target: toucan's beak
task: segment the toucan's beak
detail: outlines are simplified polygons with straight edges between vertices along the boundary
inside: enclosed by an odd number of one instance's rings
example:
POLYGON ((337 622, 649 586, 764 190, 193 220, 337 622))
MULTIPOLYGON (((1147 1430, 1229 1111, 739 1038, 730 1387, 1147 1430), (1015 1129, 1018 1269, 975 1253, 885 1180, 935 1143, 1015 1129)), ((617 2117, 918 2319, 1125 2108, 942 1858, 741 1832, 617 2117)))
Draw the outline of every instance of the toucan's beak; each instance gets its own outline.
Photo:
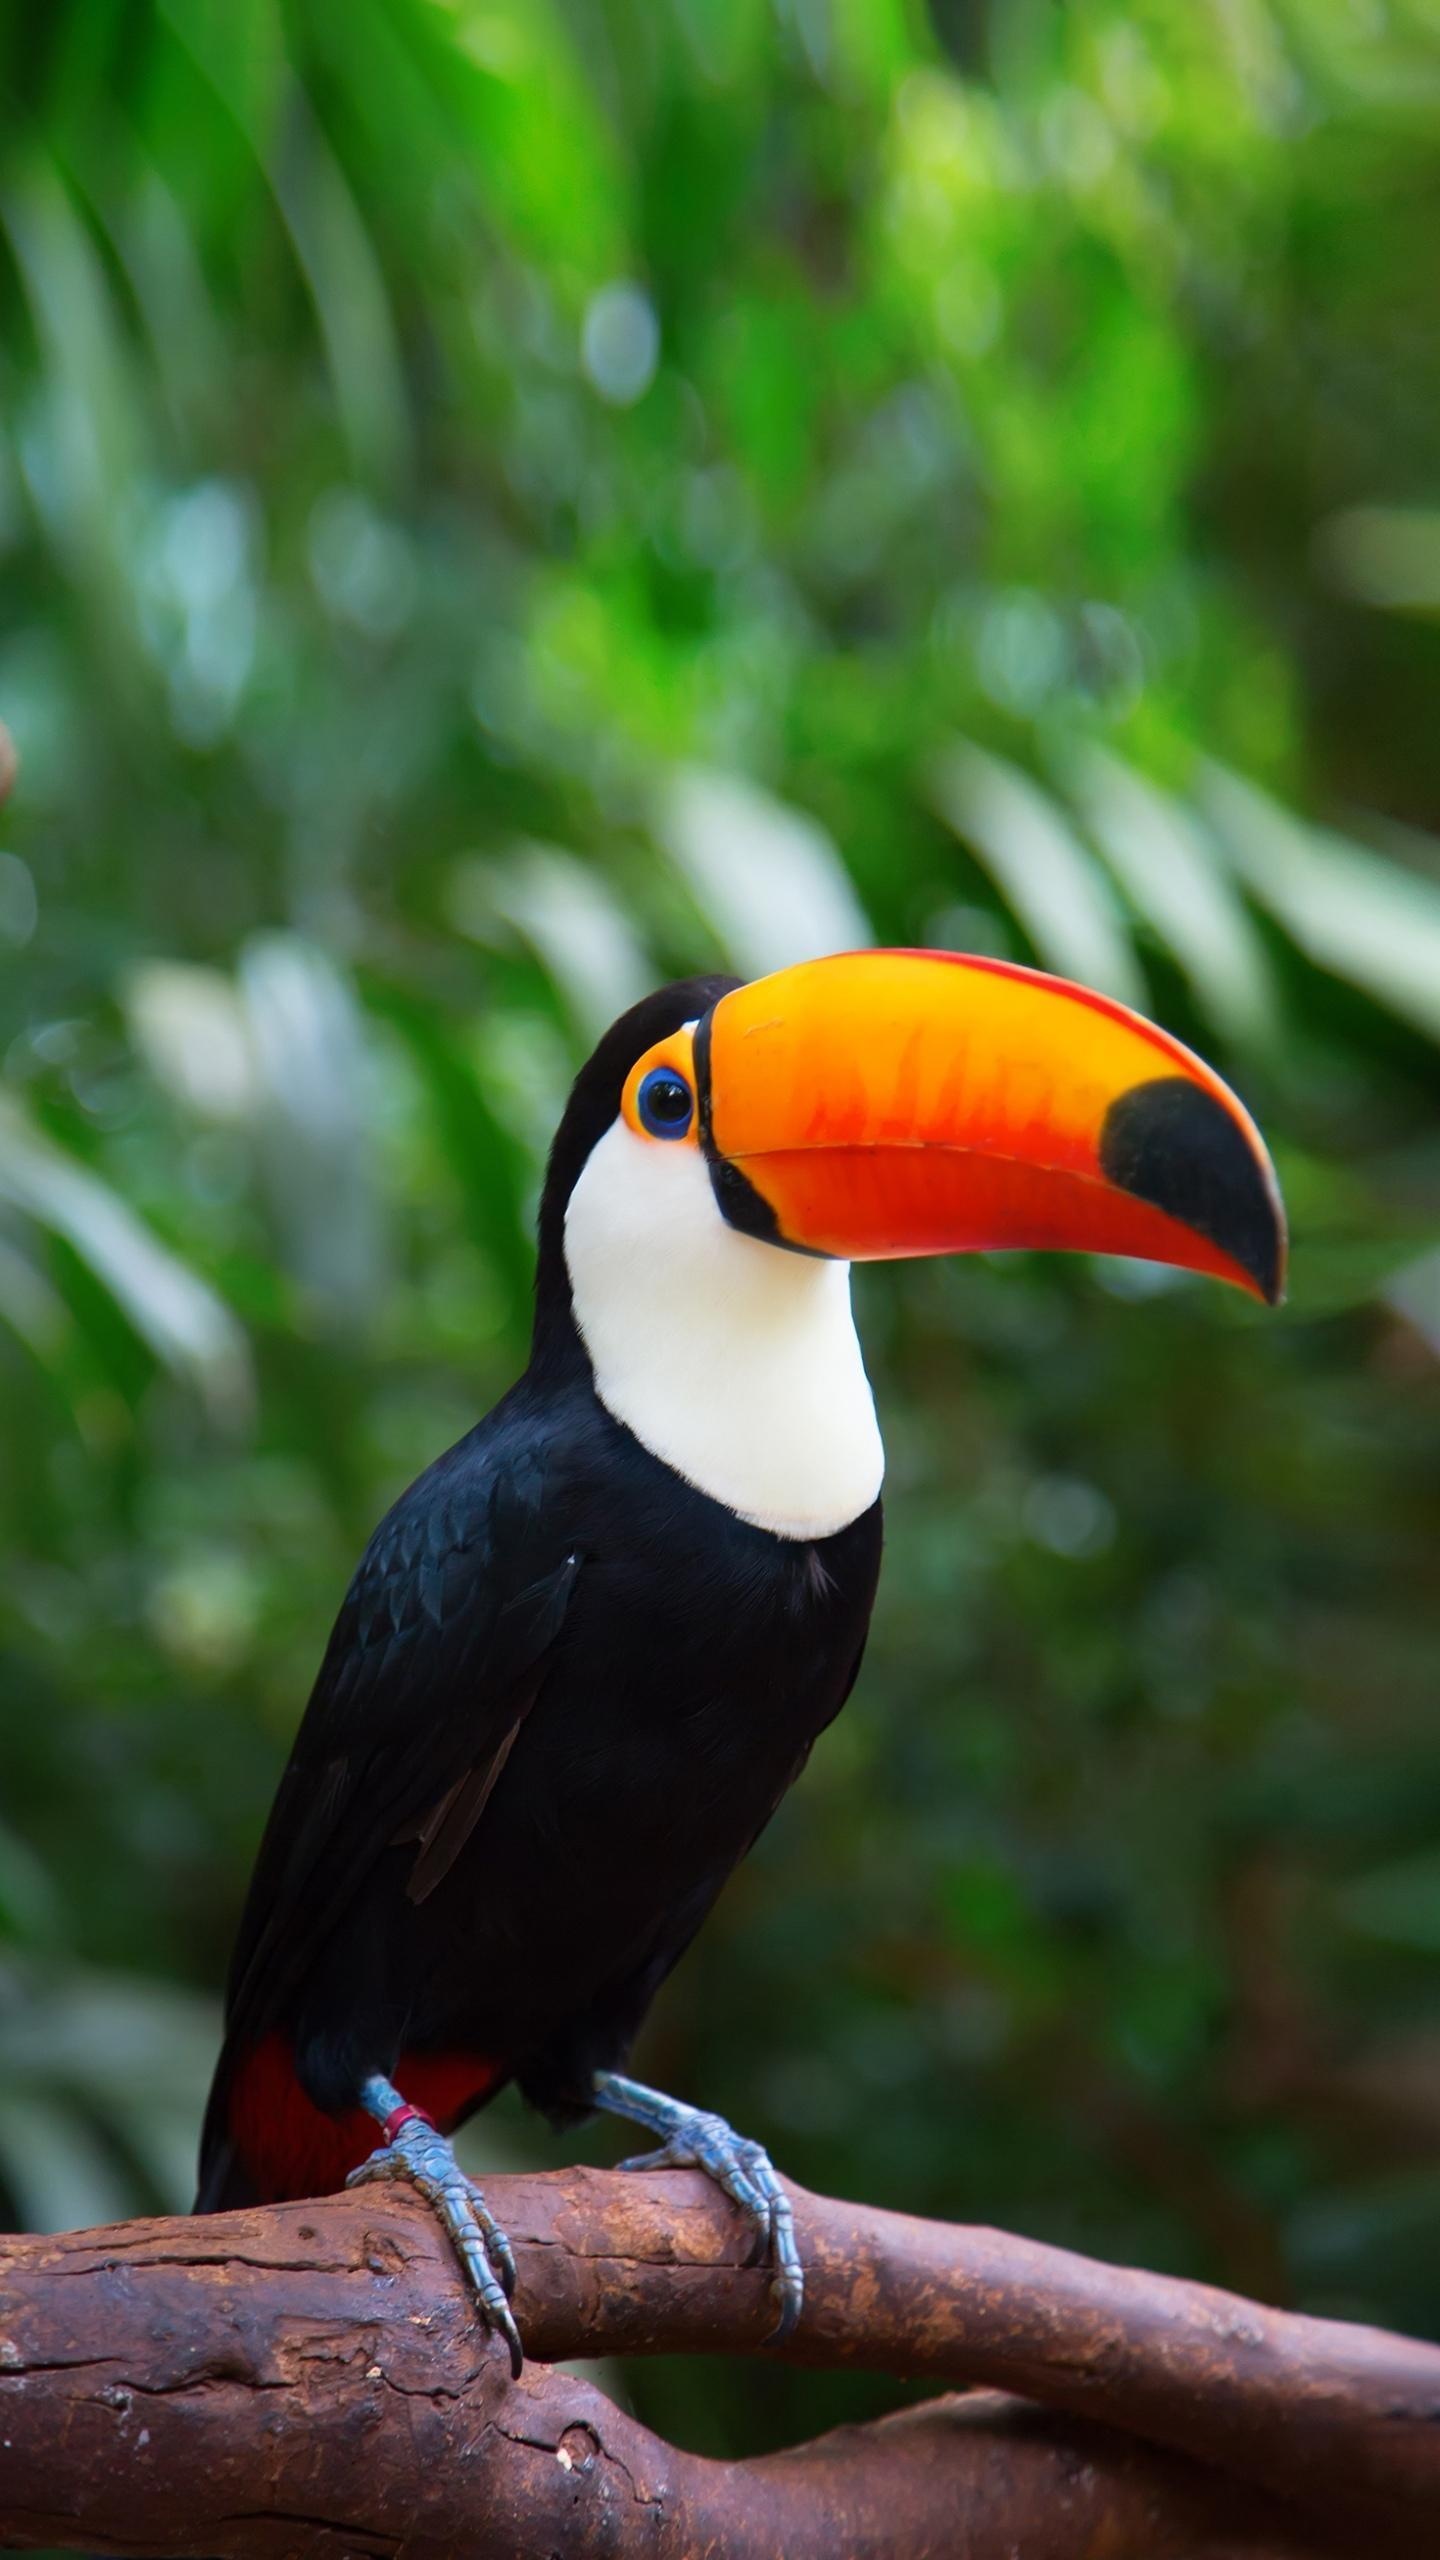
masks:
POLYGON ((1283 1209, 1264 1141, 1236 1095, 1189 1050, 1118 1003, 1051 976, 984 959, 919 951, 871 951, 803 963, 724 995, 702 1027, 701 1124, 721 1205, 735 1224, 802 1250, 861 1260, 986 1248, 1066 1248, 1147 1259, 1213 1274, 1275 1304, 1283 1292, 1286 1244, 1283 1209))

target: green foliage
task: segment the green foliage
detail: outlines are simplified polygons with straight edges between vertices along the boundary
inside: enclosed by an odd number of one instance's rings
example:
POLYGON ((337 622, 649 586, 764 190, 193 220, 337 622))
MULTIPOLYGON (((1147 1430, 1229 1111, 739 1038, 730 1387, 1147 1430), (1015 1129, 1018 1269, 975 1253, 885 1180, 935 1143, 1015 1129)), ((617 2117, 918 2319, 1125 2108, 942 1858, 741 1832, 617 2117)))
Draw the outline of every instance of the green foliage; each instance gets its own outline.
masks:
MULTIPOLYGON (((1038 958, 1142 1001, 1228 1069, 1274 1134, 1297 1231, 1292 1306, 1278 1322, 1144 1272, 985 1262, 865 1275, 861 1302, 891 1450, 888 1580, 862 1688, 660 2007, 647 2061, 757 2131, 808 2182, 1032 2231, 1331 2308, 1440 2329, 1434 1701, 1440 1325, 1440 894, 1433 254, 1440 167, 1434 0, 919 3, 503 0, 12 0, 0 9, 0 707, 22 759, 0 849, 0 1550, 4 1672, 0 2172, 17 2216, 73 2218, 173 2193, 246 1862, 345 1575, 385 1500, 502 1388, 524 1356, 530 1222, 544 1139, 597 1028, 649 982, 724 958, 749 971, 867 935, 1038 958)), ((855 2405, 859 2387, 701 2369, 634 2377, 648 2417, 733 2449, 855 2405)))

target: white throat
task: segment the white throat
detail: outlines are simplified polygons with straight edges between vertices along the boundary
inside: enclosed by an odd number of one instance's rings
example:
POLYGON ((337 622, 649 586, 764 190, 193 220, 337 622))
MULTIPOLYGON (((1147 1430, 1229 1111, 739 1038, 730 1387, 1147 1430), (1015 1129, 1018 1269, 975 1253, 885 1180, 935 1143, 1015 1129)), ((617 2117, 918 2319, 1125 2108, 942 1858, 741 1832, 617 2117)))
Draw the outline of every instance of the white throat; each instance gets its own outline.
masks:
POLYGON ((832 1535, 870 1507, 881 1489, 884 1461, 873 1401, 851 1312, 848 1263, 802 1256, 745 1236, 723 1220, 698 1148, 644 1140, 618 1119, 593 1150, 572 1192, 565 1223, 565 1251, 576 1317, 602 1402, 657 1458, 748 1522, 793 1539, 832 1535))

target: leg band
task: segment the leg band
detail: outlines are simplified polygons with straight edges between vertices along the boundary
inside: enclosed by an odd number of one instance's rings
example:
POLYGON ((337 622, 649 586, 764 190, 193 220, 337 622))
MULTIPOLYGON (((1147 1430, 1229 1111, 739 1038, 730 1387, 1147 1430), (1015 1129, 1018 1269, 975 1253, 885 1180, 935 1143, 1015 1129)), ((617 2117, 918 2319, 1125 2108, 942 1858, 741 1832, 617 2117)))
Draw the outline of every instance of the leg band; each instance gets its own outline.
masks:
POLYGON ((423 2109, 407 2102, 402 2102, 381 2120, 381 2130, 387 2143, 392 2143, 405 2125, 413 2121, 434 2130, 434 2119, 423 2109))

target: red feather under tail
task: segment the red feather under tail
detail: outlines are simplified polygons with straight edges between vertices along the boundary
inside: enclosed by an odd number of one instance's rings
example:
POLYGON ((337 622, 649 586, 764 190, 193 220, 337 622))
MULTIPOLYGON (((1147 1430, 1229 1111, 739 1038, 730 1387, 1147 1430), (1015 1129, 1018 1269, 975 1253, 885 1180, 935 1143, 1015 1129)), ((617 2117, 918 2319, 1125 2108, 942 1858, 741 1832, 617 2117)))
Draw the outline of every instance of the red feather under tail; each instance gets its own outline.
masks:
MULTIPOLYGON (((235 2155, 256 2202, 277 2202, 334 2192, 380 2143, 380 2128, 362 2108, 327 2114, 307 2096, 296 2073, 292 2048, 283 2036, 274 2032, 240 2058, 231 2084, 227 2124, 235 2155)), ((403 2098, 429 2115, 442 2132, 450 2132, 502 2079, 501 2067, 477 2055, 447 2052, 401 2053, 394 2076, 403 2098)))

